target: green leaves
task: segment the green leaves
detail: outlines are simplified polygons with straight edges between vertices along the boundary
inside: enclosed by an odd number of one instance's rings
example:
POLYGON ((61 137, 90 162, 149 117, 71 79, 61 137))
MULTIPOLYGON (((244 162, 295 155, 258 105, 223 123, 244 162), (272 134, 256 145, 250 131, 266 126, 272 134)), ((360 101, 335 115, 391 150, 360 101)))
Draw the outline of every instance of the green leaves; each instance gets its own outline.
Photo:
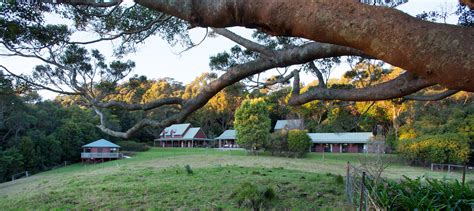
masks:
POLYGON ((425 178, 419 177, 415 179, 405 178, 399 182, 385 181, 374 186, 369 178, 366 183, 373 198, 376 199, 376 203, 382 207, 391 210, 470 210, 471 206, 474 202, 474 191, 467 185, 463 186, 459 181, 446 181, 435 179, 425 178))
POLYGON ((252 99, 244 100, 241 106, 237 110, 235 114, 235 119, 234 124, 236 131, 237 143, 241 146, 252 151, 260 149, 267 140, 270 134, 270 125, 271 123, 268 112, 267 104, 261 97, 256 99, 252 99))
POLYGON ((300 130, 295 130, 297 129, 288 131, 288 148, 290 152, 294 154, 295 157, 301 157, 307 152, 309 148, 312 144, 311 139, 308 135, 306 131, 300 130))
POLYGON ((470 150, 467 137, 457 134, 448 133, 443 135, 429 135, 421 136, 415 139, 401 140, 397 150, 404 158, 416 164, 443 163, 462 163, 468 160, 470 150))

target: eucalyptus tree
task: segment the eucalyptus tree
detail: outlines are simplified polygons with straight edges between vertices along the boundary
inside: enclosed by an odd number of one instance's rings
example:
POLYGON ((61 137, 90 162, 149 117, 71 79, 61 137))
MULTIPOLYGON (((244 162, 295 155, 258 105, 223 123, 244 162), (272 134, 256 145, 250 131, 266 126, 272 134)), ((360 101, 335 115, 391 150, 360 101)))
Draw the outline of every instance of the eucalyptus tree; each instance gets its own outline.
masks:
MULTIPOLYGON (((467 26, 458 26, 431 22, 410 16, 386 5, 370 5, 351 0, 283 1, 264 0, 260 1, 234 0, 223 1, 207 0, 198 1, 182 0, 173 1, 151 0, 136 0, 132 6, 119 0, 104 1, 88 0, 66 0, 54 1, 44 0, 25 5, 17 3, 3 3, 0 19, 2 47, 7 51, 2 56, 17 56, 37 58, 45 63, 35 69, 33 77, 15 75, 29 81, 30 85, 64 94, 77 95, 100 116, 101 123, 98 127, 109 135, 127 138, 146 126, 161 127, 185 120, 190 114, 204 106, 210 99, 225 88, 243 80, 255 80, 255 76, 268 70, 302 64, 319 79, 319 85, 301 93, 299 70, 284 72, 273 80, 262 82, 256 80, 257 85, 268 86, 293 80, 293 86, 288 105, 300 105, 316 100, 371 101, 399 98, 426 100, 447 98, 460 90, 474 92, 474 72, 473 68, 474 54, 474 28, 467 26), (233 49, 232 55, 224 55, 224 61, 216 61, 214 68, 223 70, 223 74, 200 89, 198 94, 189 98, 167 97, 144 103, 130 103, 114 100, 107 100, 107 96, 114 93, 118 82, 132 70, 134 63, 130 61, 115 61, 108 63, 98 51, 85 49, 84 45, 110 40, 121 40, 114 53, 119 57, 136 50, 136 46, 151 36, 157 35, 173 44, 179 43, 189 47, 194 46, 187 34, 187 29, 193 27, 210 27, 214 32, 231 40, 241 46, 233 49), (350 89, 341 89, 326 86, 327 81, 317 65, 331 65, 341 56, 356 56, 384 61, 406 70, 392 79, 364 87, 354 87, 350 89), (175 105, 180 108, 176 114, 161 120, 144 118, 125 131, 117 131, 109 128, 102 109, 116 107, 131 111, 147 111, 169 105, 175 105), (45 24, 44 12, 55 13, 74 22, 73 26, 45 24), (241 26, 258 30, 254 40, 242 37, 224 28, 232 26, 241 26), (411 95, 419 91, 434 86, 443 87, 447 90, 431 96, 411 95), (98 39, 90 40, 76 40, 71 37, 75 32, 93 32, 98 39), (69 90, 62 89, 65 84, 69 90)), ((472 19, 472 2, 463 0, 462 19, 466 24, 472 19)), ((11 74, 15 74, 4 67, 11 74)))

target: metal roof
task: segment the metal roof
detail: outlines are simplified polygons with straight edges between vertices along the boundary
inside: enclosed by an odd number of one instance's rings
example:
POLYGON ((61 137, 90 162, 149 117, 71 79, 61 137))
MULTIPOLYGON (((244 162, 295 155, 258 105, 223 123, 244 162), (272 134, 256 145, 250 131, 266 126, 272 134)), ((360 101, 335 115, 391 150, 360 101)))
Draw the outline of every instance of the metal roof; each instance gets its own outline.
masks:
POLYGON ((178 135, 183 136, 186 131, 191 125, 190 123, 186 123, 182 124, 174 124, 164 129, 164 134, 167 135, 171 135, 171 131, 174 131, 173 135, 178 135))
POLYGON ((288 120, 278 120, 275 125, 274 129, 276 130, 283 129, 286 127, 290 130, 293 129, 298 129, 302 128, 303 124, 303 120, 301 119, 292 119, 288 120))
POLYGON ((370 132, 348 132, 344 133, 308 133, 313 143, 367 143, 373 136, 374 135, 370 132))
POLYGON ((183 139, 193 139, 199 131, 201 129, 198 127, 194 127, 196 128, 189 128, 183 137, 183 139))
POLYGON ((213 139, 229 140, 235 140, 236 138, 236 131, 234 130, 227 130, 225 131, 219 136, 213 139))
POLYGON ((120 148, 120 146, 113 143, 104 139, 100 139, 100 140, 95 141, 88 144, 82 146, 83 148, 86 147, 103 147, 120 148))
MULTIPOLYGON (((188 140, 211 140, 213 139, 203 138, 194 138, 201 129, 200 127, 193 127, 183 131, 186 133, 182 134, 175 133, 172 135, 180 135, 183 137, 163 137, 163 135, 159 138, 154 140, 157 141, 169 141, 188 140)), ((168 130, 168 128, 175 130, 174 129, 179 130, 177 129, 183 130, 183 128, 187 128, 191 125, 188 123, 186 124, 178 124, 172 125, 165 130, 168 130)), ((167 135, 169 134, 168 132, 167 135)))
POLYGON ((214 139, 204 138, 192 138, 188 139, 180 138, 160 138, 158 139, 154 139, 154 141, 214 141, 214 139))

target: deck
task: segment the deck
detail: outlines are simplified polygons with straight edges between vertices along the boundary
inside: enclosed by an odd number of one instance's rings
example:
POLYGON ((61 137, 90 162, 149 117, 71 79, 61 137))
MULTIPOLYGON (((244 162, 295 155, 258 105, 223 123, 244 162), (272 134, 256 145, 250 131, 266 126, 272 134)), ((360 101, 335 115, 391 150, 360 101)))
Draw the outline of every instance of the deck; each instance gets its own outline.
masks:
POLYGON ((122 158, 122 153, 81 153, 81 158, 118 158, 116 159, 122 158))

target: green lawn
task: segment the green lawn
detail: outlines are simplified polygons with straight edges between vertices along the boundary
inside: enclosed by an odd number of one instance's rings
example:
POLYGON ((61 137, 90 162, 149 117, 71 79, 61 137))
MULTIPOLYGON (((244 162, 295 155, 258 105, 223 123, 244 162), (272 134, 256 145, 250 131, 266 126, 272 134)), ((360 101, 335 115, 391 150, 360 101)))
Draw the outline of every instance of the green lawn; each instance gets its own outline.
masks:
MULTIPOLYGON (((346 162, 350 160, 355 166, 363 156, 373 156, 361 154, 320 154, 312 153, 306 158, 300 159, 273 157, 264 155, 248 156, 242 151, 221 151, 214 149, 164 149, 154 148, 147 152, 137 154, 133 158, 97 164, 76 164, 46 172, 12 182, 0 184, 0 210, 21 209, 49 209, 53 208, 68 209, 161 208, 198 208, 205 209, 216 208, 232 209, 237 208, 237 203, 231 194, 244 182, 255 184, 262 188, 269 187, 275 190, 277 198, 270 202, 270 206, 277 209, 289 208, 306 209, 321 207, 334 207, 347 208, 345 204, 344 185, 337 181, 335 175, 344 175, 346 162), (189 176, 184 169, 184 165, 190 165, 194 173, 189 176)), ((385 177, 396 179, 404 175, 411 177, 422 176, 440 178, 461 178, 459 173, 449 174, 438 172, 432 172, 427 168, 405 166, 393 156, 386 155, 393 163, 384 173, 385 177)), ((474 178, 473 174, 468 174, 468 181, 472 182, 474 178)))

